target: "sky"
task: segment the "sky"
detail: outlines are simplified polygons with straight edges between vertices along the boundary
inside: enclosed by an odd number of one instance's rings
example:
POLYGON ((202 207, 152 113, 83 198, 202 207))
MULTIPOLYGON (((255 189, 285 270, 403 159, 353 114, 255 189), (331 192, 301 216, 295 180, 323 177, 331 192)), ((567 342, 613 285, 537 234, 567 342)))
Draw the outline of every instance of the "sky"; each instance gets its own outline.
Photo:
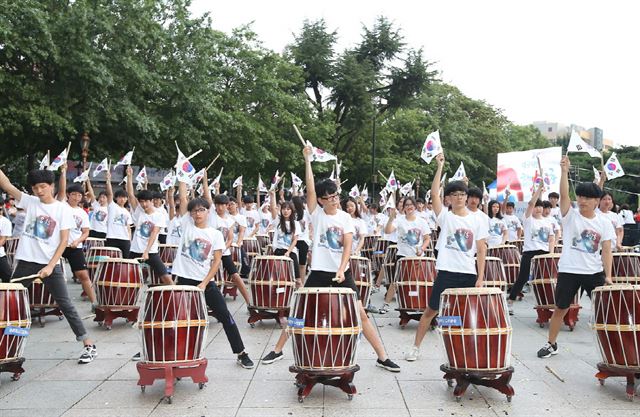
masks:
POLYGON ((401 30, 408 47, 415 49, 423 48, 424 56, 439 71, 441 79, 458 87, 467 96, 484 101, 502 110, 509 119, 518 124, 527 124, 543 120, 603 129, 605 138, 624 145, 640 145, 639 125, 636 118, 637 102, 640 97, 640 55, 638 51, 640 28, 637 19, 640 4, 630 1, 524 0, 520 1, 476 0, 370 1, 326 0, 318 2, 299 0, 239 0, 227 2, 207 0, 194 0, 190 10, 197 15, 210 11, 214 28, 227 32, 238 26, 250 23, 265 47, 280 53, 301 29, 304 19, 315 20, 324 18, 330 30, 336 30, 339 38, 337 50, 352 47, 360 41, 363 25, 371 28, 377 16, 385 16, 401 30))

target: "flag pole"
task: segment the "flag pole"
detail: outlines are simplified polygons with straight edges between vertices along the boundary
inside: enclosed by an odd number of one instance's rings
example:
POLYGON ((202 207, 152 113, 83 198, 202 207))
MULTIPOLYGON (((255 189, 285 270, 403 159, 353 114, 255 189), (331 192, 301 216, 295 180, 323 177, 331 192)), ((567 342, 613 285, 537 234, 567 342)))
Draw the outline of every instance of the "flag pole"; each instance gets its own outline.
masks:
POLYGON ((307 145, 304 140, 297 127, 294 123, 293 126, 293 127, 297 136, 301 142, 303 146, 304 147, 308 146, 307 145))
POLYGON ((220 155, 220 153, 218 153, 218 154, 213 160, 207 167, 205 170, 206 171, 212 167, 215 162, 216 162, 220 155))
POLYGON ((382 178, 386 180, 384 181, 388 181, 388 178, 384 176, 380 170, 378 170, 378 172, 382 177, 382 178))

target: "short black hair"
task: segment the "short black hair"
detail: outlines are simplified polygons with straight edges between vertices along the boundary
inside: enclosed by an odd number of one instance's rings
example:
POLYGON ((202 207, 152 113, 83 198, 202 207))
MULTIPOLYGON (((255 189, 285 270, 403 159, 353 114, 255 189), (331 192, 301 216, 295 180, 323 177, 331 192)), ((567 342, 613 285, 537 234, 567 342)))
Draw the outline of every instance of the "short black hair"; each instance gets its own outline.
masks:
POLYGON ((245 195, 244 197, 243 195, 242 202, 245 204, 253 204, 254 202, 254 201, 253 197, 249 195, 245 195))
POLYGON ((128 197, 128 195, 126 191, 121 189, 117 189, 114 194, 114 198, 116 199, 120 197, 128 197))
POLYGON ((483 192, 477 187, 473 187, 467 190, 467 197, 473 197, 477 198, 481 200, 483 199, 483 192))
POLYGON ((235 197, 231 196, 230 198, 229 196, 229 201, 232 202, 237 203, 237 199, 235 197))
POLYGON ((53 171, 45 170, 34 169, 29 172, 27 177, 27 181, 28 185, 32 187, 40 183, 45 183, 50 185, 54 184, 55 180, 55 175, 53 171))
POLYGON ((338 189, 336 184, 333 180, 329 179, 323 179, 315 184, 316 194, 318 198, 320 198, 337 193, 338 189))
POLYGON ((188 202, 187 211, 191 212, 194 209, 198 207, 203 207, 207 209, 211 208, 209 203, 206 199, 198 197, 188 202))
POLYGON ((592 182, 582 182, 577 185, 575 189, 576 196, 579 196, 589 198, 601 198, 602 194, 602 191, 598 185, 592 182))
POLYGON ((140 190, 136 196, 137 200, 142 201, 152 201, 154 197, 154 193, 152 191, 148 190, 140 190))
POLYGON ((515 203, 510 201, 506 203, 506 207, 511 207, 515 208, 515 203))
POLYGON ((220 205, 224 204, 225 205, 229 203, 229 198, 227 195, 223 194, 219 194, 215 196, 214 200, 214 204, 216 205, 220 205))
POLYGON ((98 195, 98 198, 102 196, 105 196, 106 198, 107 194, 106 191, 100 191, 98 195))
POLYGON ((425 200, 421 198, 417 198, 415 199, 416 203, 425 203, 425 200))
POLYGON ((536 200, 534 207, 544 207, 543 201, 541 199, 537 199, 539 200, 536 200))
POLYGON ((153 199, 162 199, 164 198, 163 194, 159 191, 154 191, 153 194, 153 199))
POLYGON ((558 193, 556 192, 553 192, 549 193, 548 197, 549 199, 554 198, 555 198, 559 199, 560 197, 558 193))
POLYGON ((68 194, 76 192, 84 195, 84 191, 82 185, 78 184, 72 184, 67 187, 66 192, 68 194))
POLYGON ((552 206, 550 202, 546 200, 544 201, 543 202, 543 207, 544 209, 548 208, 552 208, 552 206))
POLYGON ((445 197, 453 193, 457 192, 461 192, 468 193, 468 188, 464 182, 460 181, 453 181, 446 185, 444 189, 444 195, 445 197))

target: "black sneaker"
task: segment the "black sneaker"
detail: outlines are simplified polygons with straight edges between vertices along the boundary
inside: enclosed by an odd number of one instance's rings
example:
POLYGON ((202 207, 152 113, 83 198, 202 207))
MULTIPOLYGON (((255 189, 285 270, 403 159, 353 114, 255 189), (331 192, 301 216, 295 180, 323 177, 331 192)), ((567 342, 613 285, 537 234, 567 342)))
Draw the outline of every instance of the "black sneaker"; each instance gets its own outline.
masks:
POLYGON ((95 345, 85 345, 78 361, 79 364, 87 364, 93 361, 97 355, 97 350, 95 345))
POLYGON ((540 358, 549 358, 550 356, 558 354, 558 350, 557 343, 553 344, 552 345, 549 341, 537 352, 537 356, 540 358))
POLYGON ((275 351, 272 351, 260 360, 264 364, 270 364, 274 362, 283 358, 283 352, 276 353, 275 351))
POLYGON ((140 361, 141 359, 141 353, 140 352, 136 353, 136 354, 132 356, 131 360, 135 362, 140 361))
POLYGON ((400 372, 400 367, 388 358, 384 361, 379 360, 381 359, 377 359, 376 366, 383 368, 391 372, 400 372))
POLYGON ((242 367, 246 369, 251 369, 255 367, 254 362, 250 359, 248 354, 245 352, 241 353, 243 354, 238 355, 237 359, 237 363, 242 367))

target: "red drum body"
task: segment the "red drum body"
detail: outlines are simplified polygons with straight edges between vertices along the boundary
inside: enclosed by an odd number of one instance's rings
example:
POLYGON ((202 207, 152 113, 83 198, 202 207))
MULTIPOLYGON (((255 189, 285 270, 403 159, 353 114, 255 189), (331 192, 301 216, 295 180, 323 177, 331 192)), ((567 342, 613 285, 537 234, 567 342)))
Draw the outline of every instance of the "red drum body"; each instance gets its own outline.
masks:
POLYGON ((86 252, 86 258, 87 266, 90 272, 90 273, 94 273, 98 266, 100 262, 104 261, 111 258, 116 259, 122 259, 122 253, 119 248, 111 247, 105 247, 95 246, 90 248, 86 252))
POLYGON ((204 346, 207 339, 208 318, 206 305, 203 291, 193 286, 172 286, 153 287, 146 290, 144 306, 140 311, 137 326, 141 329, 143 361, 159 363, 190 361, 197 360, 203 357, 204 346))
POLYGON ((604 363, 608 365, 630 368, 640 369, 640 286, 627 284, 613 284, 615 285, 598 287, 592 291, 592 300, 593 304, 592 315, 593 328, 596 332, 599 348, 604 363))
POLYGON ((143 284, 143 280, 141 267, 137 260, 121 259, 109 259, 99 263, 98 267, 95 273, 93 283, 98 305, 110 307, 136 307, 140 291, 143 284))
POLYGON ((18 335, 9 334, 5 334, 5 331, 8 326, 29 330, 31 326, 31 318, 27 290, 22 284, 8 283, 0 283, 0 363, 13 361, 23 356, 24 349, 26 345, 27 337, 18 335))
POLYGON ((485 258, 484 287, 496 288, 500 288, 502 291, 506 291, 508 285, 505 272, 501 258, 488 256, 485 258))
POLYGON ((260 254, 263 254, 270 245, 269 235, 257 235, 255 236, 260 246, 261 250, 260 254))
POLYGON ((437 272, 435 268, 436 263, 436 259, 423 257, 406 257, 400 259, 397 264, 394 280, 397 290, 398 304, 400 310, 424 311, 428 306, 428 301, 432 291, 434 282, 437 272))
POLYGON ((361 331, 361 325, 356 296, 352 290, 347 288, 302 288, 295 292, 292 300, 289 321, 287 331, 292 337, 292 341, 295 367, 306 370, 337 370, 348 369, 356 365, 356 355, 359 335, 361 331))
POLYGON ((59 307, 46 287, 40 279, 35 279, 32 283, 28 290, 29 296, 30 305, 32 309, 41 308, 57 308, 59 307))
POLYGON ((379 238, 375 242, 374 249, 372 253, 372 267, 374 272, 378 272, 382 269, 385 259, 387 248, 393 243, 387 239, 379 238))
POLYGON ((364 243, 361 252, 362 256, 365 257, 371 261, 373 261, 373 255, 377 242, 380 237, 379 235, 368 235, 364 237, 364 243))
POLYGON ((283 309, 288 308, 295 289, 295 274, 293 261, 291 258, 283 256, 257 256, 253 258, 251 270, 249 276, 249 286, 251 291, 252 307, 263 309, 283 309))
POLYGON ((83 243, 83 249, 85 256, 88 256, 88 252, 90 248, 97 247, 104 247, 105 243, 105 239, 88 237, 83 243))
POLYGON ((232 260, 236 265, 238 268, 241 264, 241 247, 234 243, 229 248, 232 260))
POLYGON ((248 258, 250 264, 254 257, 262 254, 261 247, 260 243, 257 238, 244 238, 242 242, 242 246, 248 258))
POLYGON ((15 237, 8 237, 5 243, 5 251, 8 263, 13 269, 15 256, 19 242, 19 238, 15 237))
POLYGON ((397 252, 397 245, 393 244, 388 247, 385 254, 383 267, 384 269, 384 276, 387 283, 391 283, 393 281, 395 274, 395 267, 397 252))
POLYGON ((459 325, 440 325, 439 329, 448 360, 447 366, 454 369, 471 370, 475 371, 480 370, 494 371, 507 369, 510 365, 512 328, 510 322, 504 293, 496 288, 452 288, 442 292, 439 314, 442 319, 454 317, 459 319, 459 325))
POLYGON ((613 253, 612 272, 612 280, 617 283, 623 283, 640 284, 640 254, 636 253, 613 253))
POLYGON ((509 243, 513 245, 515 245, 521 255, 523 251, 524 241, 523 239, 519 239, 511 242, 509 243))
POLYGON ((487 255, 489 257, 494 257, 501 258, 506 280, 509 285, 513 285, 515 282, 519 273, 521 257, 519 250, 515 245, 501 245, 488 248, 487 255))
MULTIPOLYGON (((558 269, 558 262, 560 258, 560 254, 548 254, 535 256, 532 260, 531 265, 531 272, 534 279, 530 282, 536 299, 536 307, 543 307, 551 309, 555 308, 555 288, 557 283, 558 269)), ((572 304, 579 305, 578 295, 576 294, 572 304)))
POLYGON ((168 267, 169 267, 173 264, 175 257, 177 253, 178 245, 158 244, 158 254, 162 262, 168 267))
POLYGON ((366 257, 351 256, 349 263, 349 268, 356 286, 358 289, 358 297, 364 307, 368 306, 371 293, 372 282, 371 263, 366 257))

